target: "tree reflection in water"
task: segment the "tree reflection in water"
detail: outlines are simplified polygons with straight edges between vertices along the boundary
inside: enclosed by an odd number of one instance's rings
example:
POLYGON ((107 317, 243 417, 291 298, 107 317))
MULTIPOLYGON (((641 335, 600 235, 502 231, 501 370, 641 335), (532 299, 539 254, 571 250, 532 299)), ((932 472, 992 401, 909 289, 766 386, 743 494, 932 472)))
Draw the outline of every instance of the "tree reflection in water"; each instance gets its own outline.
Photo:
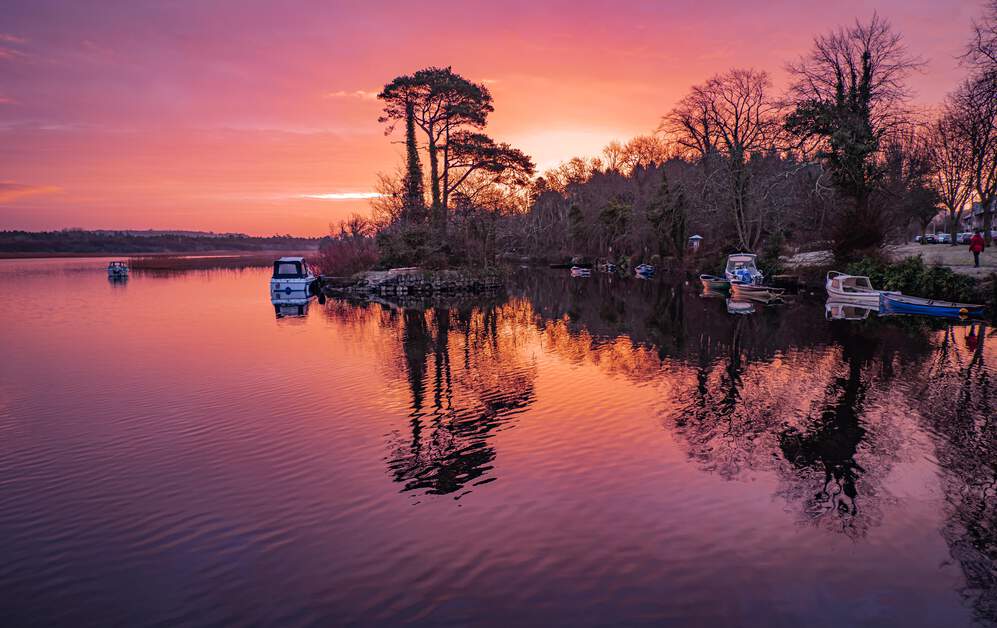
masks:
POLYGON ((534 401, 537 366, 525 348, 529 343, 569 364, 591 364, 609 375, 660 388, 662 423, 697 467, 731 481, 771 473, 778 481, 776 492, 801 522, 858 540, 881 521, 890 496, 885 479, 898 463, 924 460, 911 438, 924 438, 918 417, 933 443, 948 510, 942 534, 967 580, 963 593, 981 621, 997 621, 997 425, 994 420, 993 382, 985 363, 987 347, 993 350, 994 330, 984 325, 941 327, 921 319, 824 322, 822 303, 800 303, 781 310, 761 308, 751 316, 728 316, 721 300, 701 299, 693 290, 658 283, 606 280, 571 281, 560 275, 530 271, 517 278, 506 302, 488 304, 382 309, 377 324, 395 329, 398 345, 384 350, 399 357, 386 359, 398 380, 407 382, 411 406, 405 429, 393 433, 387 462, 393 478, 407 491, 460 496, 474 485, 494 480, 495 434, 534 401))
POLYGON ((402 342, 405 358, 405 369, 412 400, 408 436, 398 432, 393 435, 388 465, 395 480, 403 484, 403 491, 417 491, 429 494, 464 494, 469 487, 496 479, 483 477, 491 470, 496 454, 490 439, 500 427, 533 401, 536 367, 525 360, 520 349, 520 339, 512 328, 509 334, 501 333, 512 305, 475 308, 404 309, 402 316, 402 342), (426 386, 431 387, 431 400, 426 401, 426 386), (451 354, 461 355, 455 368, 451 354))
POLYGON ((993 330, 983 323, 946 329, 941 335, 935 359, 925 365, 922 416, 935 440, 936 451, 947 508, 947 517, 941 532, 949 546, 951 556, 960 566, 966 581, 961 593, 973 609, 978 622, 997 625, 997 423, 994 410, 994 384, 986 367, 986 348, 995 341, 993 330))

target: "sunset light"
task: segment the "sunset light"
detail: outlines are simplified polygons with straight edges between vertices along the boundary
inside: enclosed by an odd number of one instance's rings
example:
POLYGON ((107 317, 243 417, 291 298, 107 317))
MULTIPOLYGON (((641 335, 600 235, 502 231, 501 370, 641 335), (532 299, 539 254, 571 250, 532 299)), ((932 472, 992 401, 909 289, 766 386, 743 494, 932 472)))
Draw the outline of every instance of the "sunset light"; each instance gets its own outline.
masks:
POLYGON ((324 235, 329 224, 352 212, 369 212, 364 196, 333 205, 316 205, 296 190, 373 191, 377 173, 394 173, 402 153, 398 135, 386 137, 379 122, 379 87, 396 74, 431 65, 451 65, 462 75, 487 85, 496 99, 489 127, 494 137, 526 151, 542 171, 574 156, 595 157, 608 142, 654 132, 667 112, 691 85, 730 66, 769 70, 777 87, 786 85, 784 66, 806 51, 814 35, 833 25, 871 16, 874 9, 890 19, 927 64, 910 78, 918 106, 934 106, 956 85, 963 36, 979 9, 977 0, 950 2, 885 0, 873 6, 857 1, 794 4, 777 9, 768 3, 620 3, 609 12, 602 2, 462 2, 446 8, 446 36, 424 37, 440 25, 418 6, 393 3, 321 3, 304 10, 230 1, 203 3, 127 2, 118 10, 91 10, 85 2, 6 1, 0 26, 0 176, 11 184, 62 192, 0 196, 0 215, 6 228, 53 229, 64 227, 191 228, 264 234, 324 235))
POLYGON ((997 0, 76 0, 0 0, 0 523, 0 628, 210 627, 511 628, 997 628, 997 0))

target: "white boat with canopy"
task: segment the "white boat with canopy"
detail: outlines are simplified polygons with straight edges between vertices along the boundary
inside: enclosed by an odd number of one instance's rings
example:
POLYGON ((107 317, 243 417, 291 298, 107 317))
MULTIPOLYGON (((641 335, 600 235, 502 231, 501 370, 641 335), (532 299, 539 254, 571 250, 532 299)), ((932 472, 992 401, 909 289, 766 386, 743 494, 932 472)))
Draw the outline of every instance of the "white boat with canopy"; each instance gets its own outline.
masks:
POLYGON ((748 253, 736 253, 728 256, 725 271, 725 278, 733 283, 737 283, 753 285, 762 283, 764 278, 762 272, 758 269, 756 261, 757 255, 748 253))
POLYGON ((878 308, 880 304, 880 296, 884 294, 897 295, 901 293, 874 289, 868 277, 850 275, 836 271, 829 271, 826 276, 826 290, 830 300, 837 302, 846 302, 878 308))
POLYGON ((270 284, 271 295, 310 295, 314 293, 317 287, 318 278, 312 272, 303 257, 282 257, 274 262, 274 269, 270 284))

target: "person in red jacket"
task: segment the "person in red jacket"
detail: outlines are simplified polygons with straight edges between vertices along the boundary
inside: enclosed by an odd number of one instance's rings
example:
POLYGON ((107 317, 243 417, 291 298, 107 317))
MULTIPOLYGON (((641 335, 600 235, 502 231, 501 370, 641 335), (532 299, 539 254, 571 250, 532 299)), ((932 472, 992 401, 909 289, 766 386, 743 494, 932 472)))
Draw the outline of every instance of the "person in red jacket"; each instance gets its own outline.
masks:
POLYGON ((984 240, 979 229, 977 229, 969 242, 969 250, 974 254, 974 266, 979 267, 979 263, 980 253, 982 253, 985 247, 984 240))

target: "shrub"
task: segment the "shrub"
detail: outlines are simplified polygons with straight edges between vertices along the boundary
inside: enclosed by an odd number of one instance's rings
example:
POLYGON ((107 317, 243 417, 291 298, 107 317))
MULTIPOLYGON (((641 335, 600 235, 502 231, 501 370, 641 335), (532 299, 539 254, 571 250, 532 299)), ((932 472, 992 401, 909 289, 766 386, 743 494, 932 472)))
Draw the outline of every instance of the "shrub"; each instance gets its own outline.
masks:
POLYGON ((333 231, 331 236, 322 240, 316 265, 322 274, 337 276, 347 276, 370 268, 377 263, 379 256, 377 243, 372 234, 373 227, 367 219, 355 215, 339 224, 333 231))
POLYGON ((969 276, 961 275, 941 266, 930 266, 925 264, 922 256, 915 256, 890 264, 867 257, 848 265, 846 269, 847 274, 868 276, 876 289, 895 290, 914 296, 965 302, 974 300, 977 296, 976 282, 969 276))

